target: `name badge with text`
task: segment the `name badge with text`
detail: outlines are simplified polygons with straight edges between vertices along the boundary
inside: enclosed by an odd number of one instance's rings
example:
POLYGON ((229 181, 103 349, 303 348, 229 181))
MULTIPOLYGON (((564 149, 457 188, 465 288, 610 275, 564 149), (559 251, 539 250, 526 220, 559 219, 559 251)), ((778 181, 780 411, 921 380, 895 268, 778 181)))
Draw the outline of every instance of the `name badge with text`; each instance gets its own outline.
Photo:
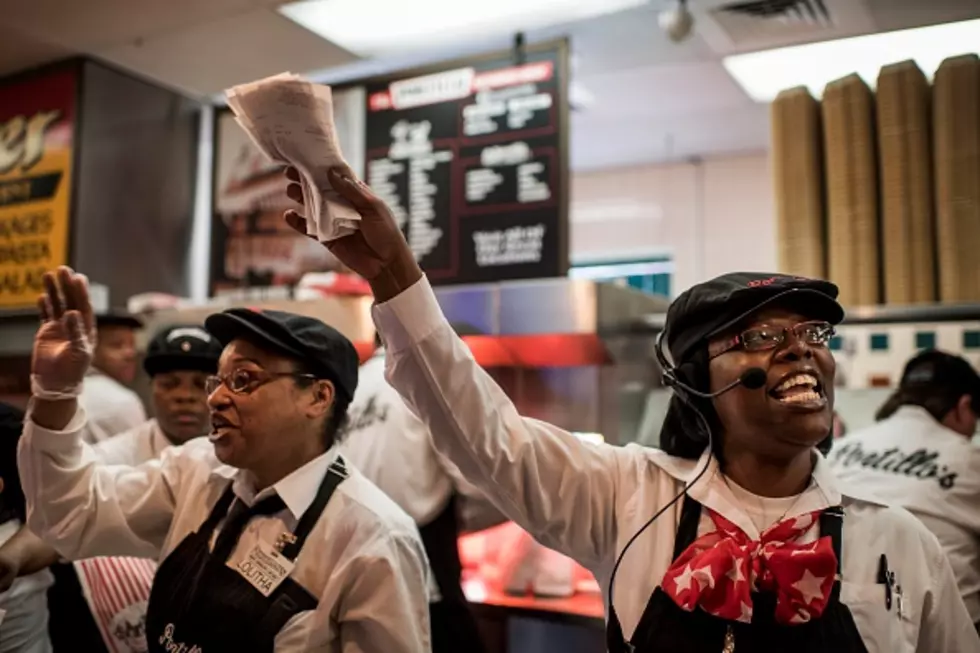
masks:
POLYGON ((291 573, 294 567, 294 563, 284 556, 272 545, 260 540, 251 550, 244 559, 235 565, 237 571, 264 596, 268 597, 291 573))

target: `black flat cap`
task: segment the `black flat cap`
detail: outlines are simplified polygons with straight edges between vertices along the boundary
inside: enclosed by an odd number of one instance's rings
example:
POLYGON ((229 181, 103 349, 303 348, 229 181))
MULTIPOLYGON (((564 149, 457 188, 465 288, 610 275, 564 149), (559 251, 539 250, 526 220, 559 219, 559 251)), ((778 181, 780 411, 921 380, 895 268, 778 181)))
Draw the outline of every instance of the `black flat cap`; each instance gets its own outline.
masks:
POLYGON ((318 377, 332 381, 338 394, 345 396, 348 401, 352 398, 357 387, 359 360, 357 352, 350 340, 333 328, 314 318, 282 311, 241 308, 233 308, 208 317, 205 322, 206 329, 224 346, 237 338, 243 338, 250 341, 301 361, 318 377))
POLYGON ((143 365, 145 370, 151 377, 162 373, 174 371, 199 371, 211 374, 216 373, 223 346, 217 339, 200 326, 170 326, 160 330, 149 343, 143 365))
POLYGON ((971 397, 974 411, 980 414, 980 376, 967 360, 961 357, 935 349, 925 350, 909 360, 904 369, 898 390, 924 386, 937 389, 948 389, 971 397))
POLYGON ((141 329, 144 325, 142 320, 123 309, 112 309, 96 314, 95 318, 97 327, 121 326, 130 328, 136 330, 141 329))
POLYGON ((710 338, 729 329, 763 307, 773 305, 784 306, 795 310, 811 319, 825 320, 832 324, 839 324, 844 319, 844 310, 837 301, 838 287, 827 281, 794 276, 768 273, 736 272, 723 275, 691 287, 672 302, 667 312, 665 338, 674 363, 679 364, 683 362, 710 338))

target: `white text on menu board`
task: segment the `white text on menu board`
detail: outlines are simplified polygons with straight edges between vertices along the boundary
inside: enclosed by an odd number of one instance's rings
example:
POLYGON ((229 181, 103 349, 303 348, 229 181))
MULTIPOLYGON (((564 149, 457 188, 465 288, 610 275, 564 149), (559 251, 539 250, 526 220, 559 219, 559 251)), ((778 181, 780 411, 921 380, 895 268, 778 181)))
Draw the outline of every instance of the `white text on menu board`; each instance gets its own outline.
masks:
POLYGON ((549 185, 537 176, 545 172, 545 164, 534 160, 532 150, 527 143, 520 141, 511 143, 486 147, 481 152, 481 167, 466 171, 466 200, 471 203, 482 202, 505 180, 504 176, 493 168, 516 167, 517 181, 517 202, 524 203, 545 201, 551 198, 551 191, 549 185))
POLYGON ((530 83, 512 87, 478 92, 475 97, 475 103, 464 107, 463 112, 464 124, 463 129, 465 136, 478 136, 497 132, 500 127, 497 122, 498 118, 506 117, 506 127, 511 130, 522 130, 534 117, 536 112, 550 110, 552 103, 552 95, 547 92, 538 92, 537 84, 530 83))
POLYGON ((437 246, 443 235, 443 230, 432 225, 437 216, 433 198, 439 190, 431 181, 430 175, 438 165, 448 164, 452 159, 451 151, 434 151, 430 137, 432 126, 428 120, 412 123, 401 119, 391 129, 392 142, 388 157, 370 162, 368 172, 368 183, 391 209, 399 227, 404 229, 407 221, 409 244, 417 259, 421 260, 437 246), (408 193, 407 210, 399 195, 393 178, 404 173, 407 165, 408 169, 408 193))
POLYGON ((501 230, 475 231, 473 235, 477 266, 482 267, 534 263, 540 263, 546 227, 542 224, 523 226, 517 226, 501 230))

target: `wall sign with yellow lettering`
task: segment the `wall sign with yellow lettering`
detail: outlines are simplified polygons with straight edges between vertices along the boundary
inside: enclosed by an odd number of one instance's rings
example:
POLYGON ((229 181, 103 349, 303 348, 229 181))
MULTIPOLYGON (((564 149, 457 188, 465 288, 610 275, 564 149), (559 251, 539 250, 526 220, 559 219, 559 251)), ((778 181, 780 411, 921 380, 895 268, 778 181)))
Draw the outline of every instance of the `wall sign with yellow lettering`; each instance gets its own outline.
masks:
POLYGON ((68 263, 73 145, 77 76, 75 70, 68 68, 17 79, 7 83, 0 81, 0 310, 34 307, 42 289, 41 278, 44 272, 68 263))

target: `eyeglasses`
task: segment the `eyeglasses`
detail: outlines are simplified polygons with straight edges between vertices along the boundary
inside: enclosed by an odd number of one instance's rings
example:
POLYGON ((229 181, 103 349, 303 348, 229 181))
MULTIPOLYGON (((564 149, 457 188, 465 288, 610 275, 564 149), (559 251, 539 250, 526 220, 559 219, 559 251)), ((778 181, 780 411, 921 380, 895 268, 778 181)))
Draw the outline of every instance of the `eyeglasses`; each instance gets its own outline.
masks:
POLYGON ((781 346, 786 340, 788 333, 792 332, 796 339, 812 347, 825 347, 836 332, 834 326, 824 321, 810 321, 797 324, 791 327, 769 326, 761 326, 748 329, 733 338, 718 350, 712 353, 711 359, 737 348, 752 352, 771 350, 781 346))
POLYGON ((226 375, 212 375, 207 378, 205 386, 206 392, 209 396, 218 390, 221 385, 225 385, 233 394, 249 394, 259 387, 274 380, 285 377, 302 378, 314 380, 318 378, 311 374, 296 373, 290 372, 277 373, 244 369, 237 369, 226 375))

